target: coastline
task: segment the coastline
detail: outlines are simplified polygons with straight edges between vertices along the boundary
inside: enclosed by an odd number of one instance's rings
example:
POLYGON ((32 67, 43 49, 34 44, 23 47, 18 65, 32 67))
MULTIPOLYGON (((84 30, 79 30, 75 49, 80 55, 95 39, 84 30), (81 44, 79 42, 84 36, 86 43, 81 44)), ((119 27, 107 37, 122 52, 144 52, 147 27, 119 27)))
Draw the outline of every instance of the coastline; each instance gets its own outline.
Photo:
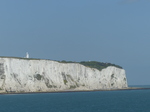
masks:
POLYGON ((115 89, 105 89, 91 90, 69 90, 55 91, 45 91, 31 92, 0 92, 0 95, 4 95, 19 94, 33 94, 48 93, 66 93, 81 92, 89 92, 104 91, 118 91, 133 90, 146 90, 150 89, 150 88, 135 87, 127 87, 129 88, 115 89))

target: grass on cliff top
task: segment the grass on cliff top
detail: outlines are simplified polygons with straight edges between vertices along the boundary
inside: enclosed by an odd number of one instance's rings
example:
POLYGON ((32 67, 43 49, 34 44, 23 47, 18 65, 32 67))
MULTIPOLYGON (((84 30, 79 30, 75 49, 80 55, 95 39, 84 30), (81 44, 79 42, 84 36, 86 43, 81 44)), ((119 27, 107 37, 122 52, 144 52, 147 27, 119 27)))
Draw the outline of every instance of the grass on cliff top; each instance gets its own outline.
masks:
MULTIPOLYGON (((64 61, 58 61, 56 62, 63 63, 76 63, 86 66, 86 67, 95 68, 101 71, 101 70, 110 66, 114 66, 115 67, 123 69, 122 68, 121 66, 109 63, 106 63, 94 61, 83 61, 79 62, 69 61, 62 60, 64 61)), ((16 57, 12 57, 0 56, 0 58, 13 58, 17 59, 30 60, 51 60, 49 59, 44 59, 32 58, 28 58, 16 57)), ((50 61, 54 61, 56 60, 52 60, 50 61)))
POLYGON ((87 67, 94 68, 95 68, 101 71, 101 70, 110 66, 114 66, 115 67, 123 69, 122 68, 121 66, 109 63, 106 63, 94 61, 86 61, 76 62, 70 61, 66 61, 62 60, 64 61, 58 61, 61 63, 78 63, 87 67))

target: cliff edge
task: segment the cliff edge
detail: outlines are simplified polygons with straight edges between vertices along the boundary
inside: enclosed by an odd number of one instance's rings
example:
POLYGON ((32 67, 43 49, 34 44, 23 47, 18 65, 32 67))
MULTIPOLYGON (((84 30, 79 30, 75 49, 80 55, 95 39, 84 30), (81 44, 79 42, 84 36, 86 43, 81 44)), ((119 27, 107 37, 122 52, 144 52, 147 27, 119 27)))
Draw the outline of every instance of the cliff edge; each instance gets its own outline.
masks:
POLYGON ((10 58, 0 57, 0 90, 4 92, 45 92, 55 91, 76 90, 88 90, 109 89, 120 89, 128 87, 127 82, 125 71, 124 69, 115 67, 114 66, 110 66, 104 69, 100 70, 93 68, 87 67, 83 65, 76 63, 61 63, 56 61, 46 60, 31 59, 21 58, 10 58))

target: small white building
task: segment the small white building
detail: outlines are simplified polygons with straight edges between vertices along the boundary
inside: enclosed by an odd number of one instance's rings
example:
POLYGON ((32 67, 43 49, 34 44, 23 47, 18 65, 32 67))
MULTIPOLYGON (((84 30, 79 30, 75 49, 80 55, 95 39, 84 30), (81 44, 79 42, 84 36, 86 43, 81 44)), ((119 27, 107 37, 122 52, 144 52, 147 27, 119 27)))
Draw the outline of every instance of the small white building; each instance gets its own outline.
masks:
POLYGON ((26 53, 26 57, 24 58, 29 58, 29 55, 27 51, 26 53))

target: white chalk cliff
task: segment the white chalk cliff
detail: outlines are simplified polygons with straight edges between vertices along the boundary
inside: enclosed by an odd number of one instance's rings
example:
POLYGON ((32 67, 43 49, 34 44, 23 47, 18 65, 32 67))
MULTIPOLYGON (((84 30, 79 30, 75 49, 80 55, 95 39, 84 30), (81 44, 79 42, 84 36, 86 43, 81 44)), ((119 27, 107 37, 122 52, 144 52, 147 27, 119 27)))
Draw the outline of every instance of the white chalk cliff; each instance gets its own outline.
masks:
POLYGON ((119 89, 128 87, 126 77, 125 71, 126 70, 111 66, 104 69, 100 71, 96 69, 83 66, 83 65, 75 63, 60 63, 55 61, 47 60, 24 59, 14 58, 10 58, 0 57, 0 87, 1 91, 12 92, 24 92, 53 91, 63 91, 71 89, 72 90, 85 90, 106 89, 115 89, 119 88, 119 89))

